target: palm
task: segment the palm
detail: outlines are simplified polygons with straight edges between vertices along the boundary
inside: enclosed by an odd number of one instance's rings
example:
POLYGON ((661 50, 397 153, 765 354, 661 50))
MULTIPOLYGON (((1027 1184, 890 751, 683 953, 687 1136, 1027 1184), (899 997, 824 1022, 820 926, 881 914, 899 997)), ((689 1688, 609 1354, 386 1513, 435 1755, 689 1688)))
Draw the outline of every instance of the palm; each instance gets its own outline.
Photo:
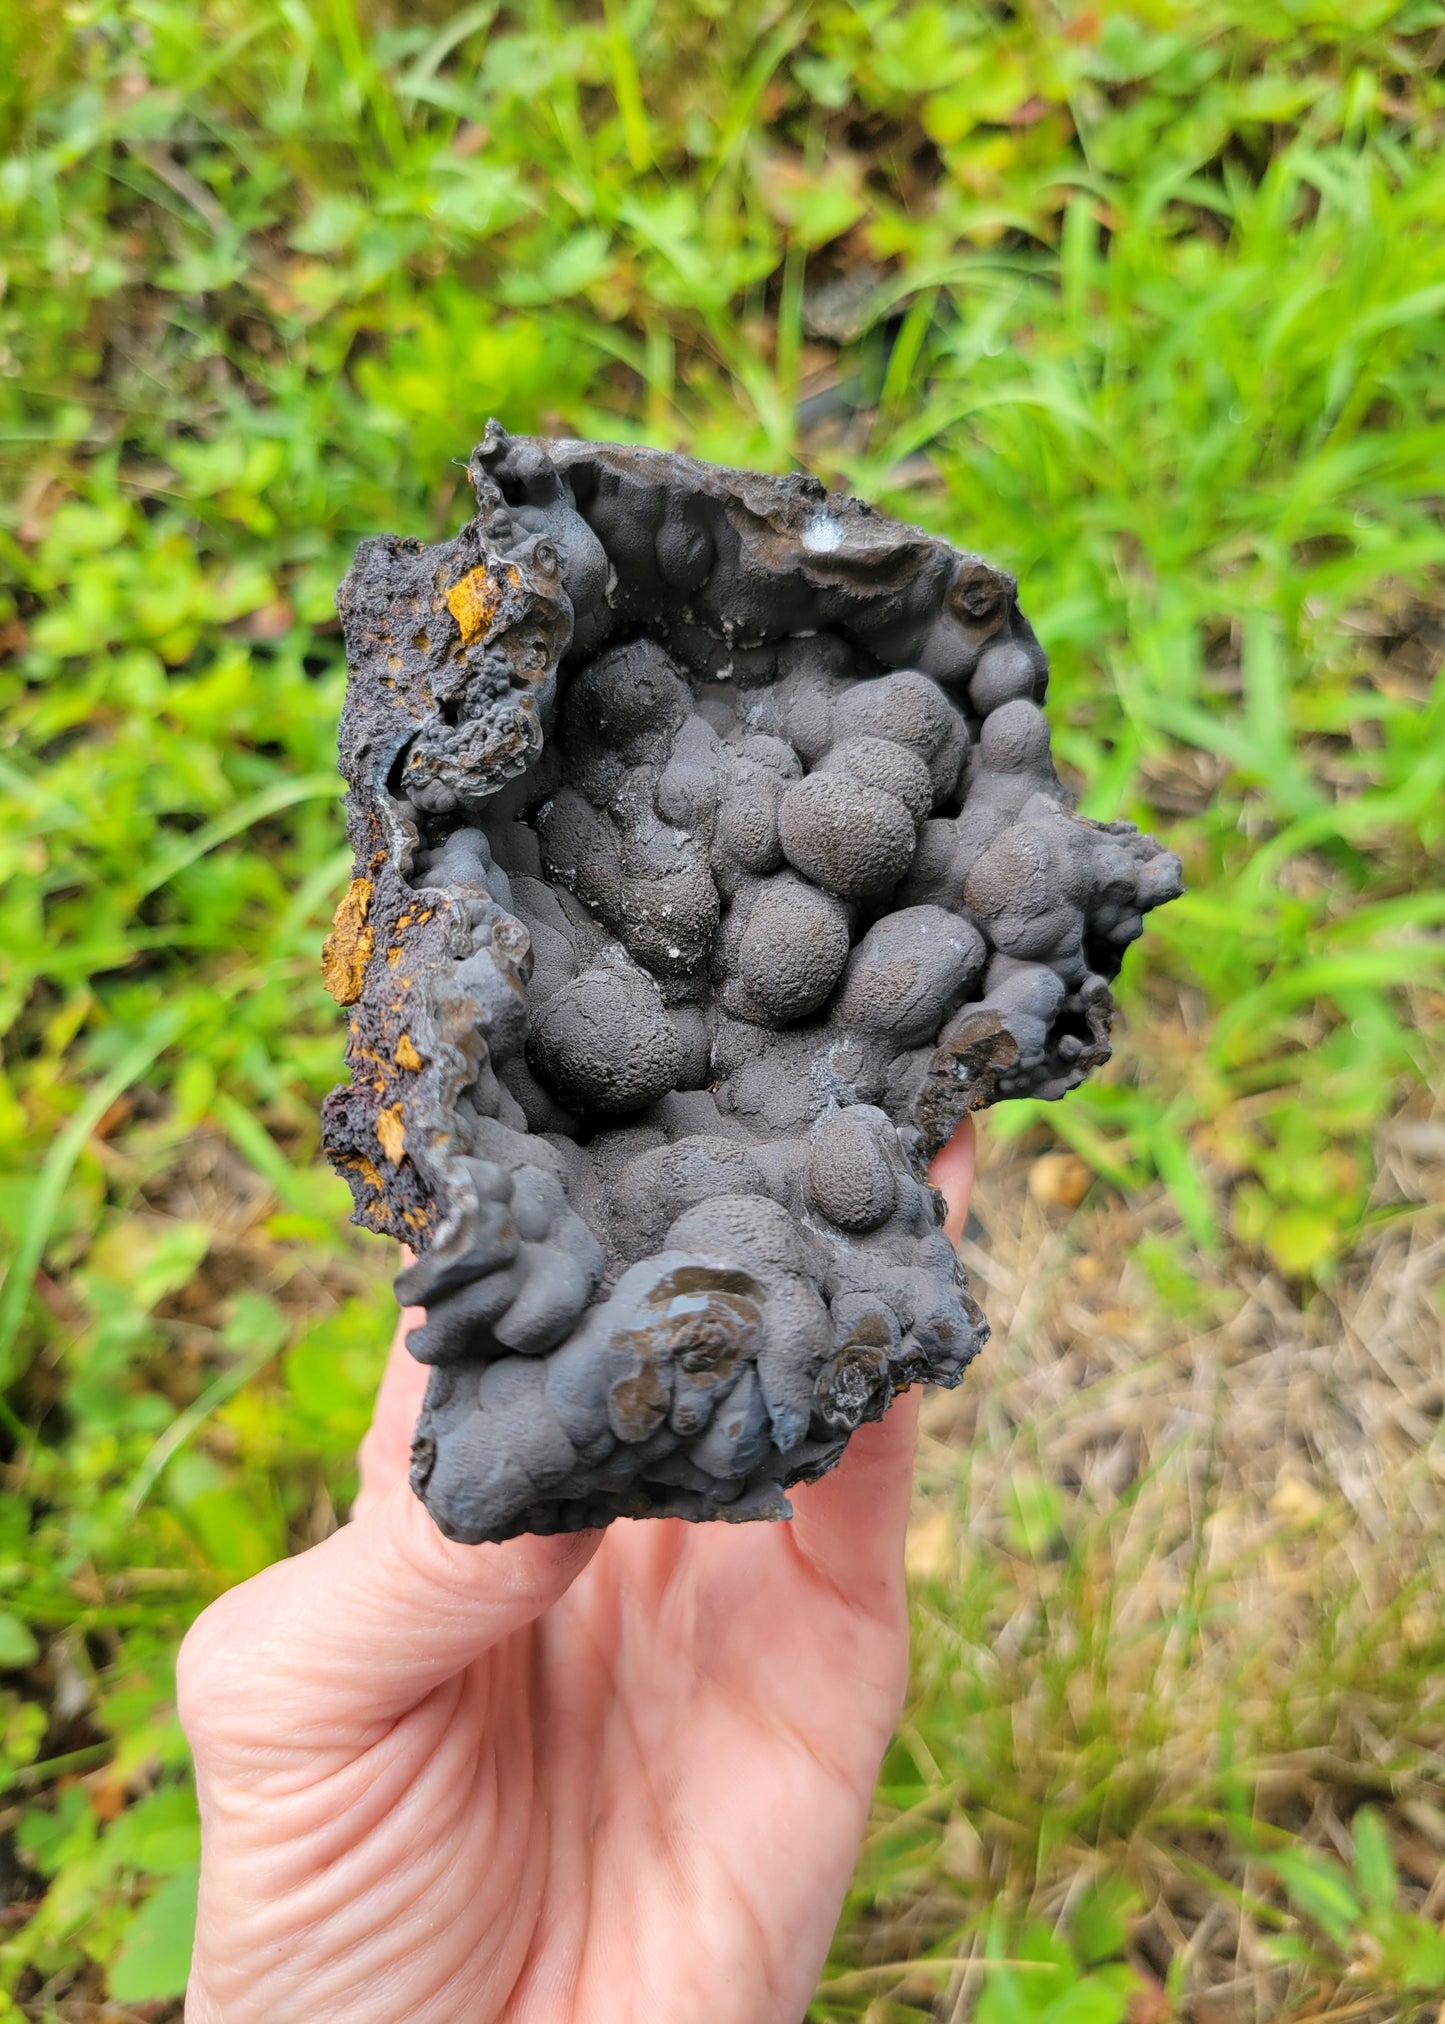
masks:
MULTIPOLYGON (((544 1955, 557 1946, 577 1965, 580 2016, 708 2016, 719 2021, 801 2017, 824 1954, 852 1866, 882 1750, 896 1718, 906 1674, 906 1618, 900 1584, 880 1570, 866 1607, 849 1598, 810 1554, 821 1487, 798 1499, 801 1525, 743 1529, 629 1526, 606 1546, 540 1633, 544 1688, 542 1807, 559 1840, 539 1929, 544 1955), (647 1936, 624 1982, 632 2000, 620 2006, 611 1941, 619 1931, 647 1936)), ((905 1496, 912 1414, 905 1409, 879 1446, 893 1503, 905 1496)), ((545 1991, 523 1981, 518 2016, 555 2017, 545 1991)), ((874 1511, 885 1535, 894 1531, 895 1512, 874 1511)))
MULTIPOLYGON (((466 1904, 457 1962, 438 2016, 541 2019, 705 2015, 718 2021, 800 2017, 824 1953, 857 1847, 881 1751, 895 1719, 906 1670, 906 1619, 896 1564, 912 1441, 911 1403, 856 1440, 845 1473, 797 1494, 791 1526, 691 1527, 678 1522, 613 1525, 591 1563, 554 1608, 425 1697, 376 1747, 410 1790, 440 1902, 466 1904), (621 1937, 641 1937, 618 1958, 621 1937)), ((398 1863, 394 1822, 379 1825, 374 1860, 379 1873, 398 1863)), ((372 1477, 384 1467, 376 1435, 369 1449, 372 1477)))
MULTIPOLYGON (((900 1571, 916 1407, 907 1399, 857 1435, 835 1474, 795 1493, 790 1525, 614 1524, 600 1540, 521 1540, 505 1548, 456 1548, 441 1540, 403 1482, 409 1433, 423 1377, 397 1341, 364 1450, 360 1523, 223 1598, 194 1631, 184 1656, 183 1712, 197 1755, 206 1844, 189 2024, 346 2018, 349 2024, 529 2024, 706 2016, 716 2024, 797 2024, 826 1950, 906 1676, 906 1612, 900 1571)), ((966 1135, 934 1168, 960 1219, 972 1162, 966 1135)))

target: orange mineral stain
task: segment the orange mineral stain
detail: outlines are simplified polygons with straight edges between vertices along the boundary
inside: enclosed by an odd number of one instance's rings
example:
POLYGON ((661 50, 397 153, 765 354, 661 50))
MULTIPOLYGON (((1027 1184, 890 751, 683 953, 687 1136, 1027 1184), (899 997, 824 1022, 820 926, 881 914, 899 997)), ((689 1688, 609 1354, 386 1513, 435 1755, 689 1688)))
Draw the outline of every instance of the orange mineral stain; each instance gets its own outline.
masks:
POLYGON ((388 1161, 398 1166, 405 1152, 405 1134, 402 1116, 402 1106, 398 1103, 382 1110, 377 1115, 375 1127, 377 1139, 388 1161))
POLYGON ((469 646, 486 633, 500 603, 499 590, 490 578, 486 567, 478 567, 469 572, 446 592, 446 604, 459 628, 463 646, 469 646))
POLYGON ((363 975, 374 946, 374 930, 366 923, 374 888, 371 879, 354 878, 333 917, 333 929, 322 947, 321 969, 324 986, 337 1003, 344 1006, 356 1002, 361 995, 363 975))

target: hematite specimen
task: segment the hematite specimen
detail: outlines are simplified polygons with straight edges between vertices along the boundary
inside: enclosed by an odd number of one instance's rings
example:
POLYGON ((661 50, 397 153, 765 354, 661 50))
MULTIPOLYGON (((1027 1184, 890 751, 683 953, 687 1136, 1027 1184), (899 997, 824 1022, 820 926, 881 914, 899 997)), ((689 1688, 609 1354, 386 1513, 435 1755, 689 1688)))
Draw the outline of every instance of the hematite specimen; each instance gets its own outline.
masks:
POLYGON ((1054 774, 1043 711, 1047 663, 1006 573, 802 477, 758 477, 643 449, 513 438, 492 423, 470 463, 479 512, 453 541, 366 540, 339 594, 351 672, 340 742, 356 871, 323 958, 328 987, 351 1011, 350 1082, 326 1101, 326 1146, 355 1193, 357 1221, 415 1247, 397 1293, 427 1310, 408 1346, 432 1371, 414 1448, 413 1484, 444 1533, 469 1542, 602 1524, 617 1516, 786 1517, 785 1487, 833 1467, 853 1430, 912 1382, 954 1385, 988 1333, 945 1236, 925 1166, 965 1112, 1010 1095, 1060 1096, 1109 1054, 1110 981, 1146 910, 1181 890, 1178 861, 1129 825, 1080 819, 1054 774))

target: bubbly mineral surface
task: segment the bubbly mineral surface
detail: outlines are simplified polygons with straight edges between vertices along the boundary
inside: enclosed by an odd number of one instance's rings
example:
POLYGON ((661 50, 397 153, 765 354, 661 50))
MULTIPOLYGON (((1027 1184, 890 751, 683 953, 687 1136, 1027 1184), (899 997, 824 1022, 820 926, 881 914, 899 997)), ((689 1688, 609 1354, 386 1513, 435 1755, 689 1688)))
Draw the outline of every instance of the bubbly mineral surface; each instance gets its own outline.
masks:
POLYGON ((803 478, 738 473, 643 449, 510 437, 493 423, 470 462, 479 513, 452 542, 364 541, 339 596, 351 671, 340 742, 356 871, 323 956, 328 988, 350 1010, 349 1084, 326 1101, 326 1145, 354 1190, 357 1220, 414 1248, 397 1292, 427 1311, 408 1346, 432 1371, 414 1445, 413 1484, 442 1531, 467 1542, 604 1524, 616 1516, 786 1517, 785 1487, 833 1467, 853 1430, 914 1381, 953 1385, 988 1334, 946 1237, 925 1166, 966 1111, 1014 1095, 1061 1096, 1108 1055, 1112 979, 1147 910, 1180 891, 1178 861, 1129 825, 1080 819, 1054 773, 1043 710, 1048 665, 1005 572, 803 478))

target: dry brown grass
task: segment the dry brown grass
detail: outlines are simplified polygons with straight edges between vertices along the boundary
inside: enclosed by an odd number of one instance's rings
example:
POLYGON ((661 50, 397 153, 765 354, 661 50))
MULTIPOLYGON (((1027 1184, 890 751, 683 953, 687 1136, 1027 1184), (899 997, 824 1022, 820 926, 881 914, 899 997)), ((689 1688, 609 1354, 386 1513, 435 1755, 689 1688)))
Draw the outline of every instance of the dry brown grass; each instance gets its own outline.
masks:
POLYGON ((1143 1906, 1132 1941, 1136 1967, 1159 1979, 1157 2015, 1207 2024, 1263 2024, 1282 2015, 1386 2020, 1403 2012, 1370 1989, 1368 1959, 1335 1976, 1278 1964, 1265 1943, 1290 1913, 1271 1876, 1226 1830, 1222 1814, 1241 1811, 1348 1861, 1350 1812, 1366 1797, 1384 1807, 1402 1880, 1401 1901, 1437 1923, 1445 1913, 1445 1347, 1439 1292, 1445 1255, 1445 1120, 1422 1101, 1394 1121, 1383 1150, 1376 1204, 1424 1205, 1377 1224, 1331 1290, 1304 1293, 1234 1253, 1220 1265, 1188 1252, 1164 1194, 1126 1202, 1040 1135, 1015 1147, 987 1143, 964 1258, 993 1319, 995 1340, 962 1390, 927 1400, 910 1553, 919 1621, 915 1700, 902 1737, 912 1762, 885 1775, 846 1971, 825 1988, 821 2006, 873 1989, 869 2017, 969 2018, 980 1978, 969 1966, 892 1976, 879 1968, 932 1949, 963 1964, 979 1955, 981 1916, 999 1902, 1060 1921, 1091 1874, 1126 1875, 1143 1906))

